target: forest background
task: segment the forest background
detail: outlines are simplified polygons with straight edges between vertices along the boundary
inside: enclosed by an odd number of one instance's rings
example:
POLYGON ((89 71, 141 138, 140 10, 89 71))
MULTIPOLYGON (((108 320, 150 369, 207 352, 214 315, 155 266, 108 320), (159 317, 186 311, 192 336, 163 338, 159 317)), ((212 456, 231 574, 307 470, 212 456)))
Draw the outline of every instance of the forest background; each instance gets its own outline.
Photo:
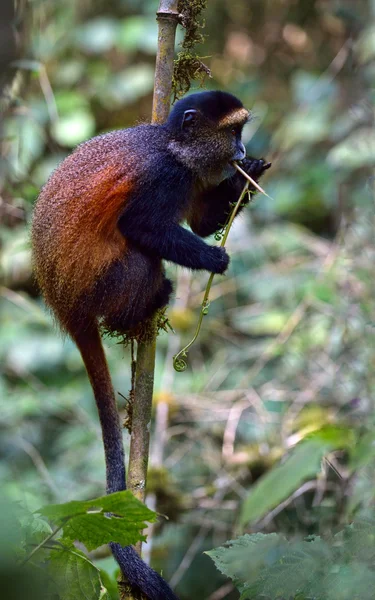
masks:
MULTIPOLYGON (((375 74, 375 2, 371 0, 210 0, 204 14, 204 42, 197 49, 213 74, 203 82, 205 89, 222 89, 237 95, 255 116, 244 133, 248 154, 274 162, 262 183, 270 197, 259 195, 234 225, 229 238, 231 265, 226 277, 215 277, 209 310, 198 341, 189 353, 189 370, 175 373, 171 358, 192 336, 207 278, 168 265, 177 292, 168 313, 176 334, 162 333, 158 339, 151 462, 149 474, 149 505, 169 519, 160 518, 144 554, 173 584, 182 598, 237 598, 237 594, 204 553, 243 532, 279 532, 293 539, 336 532, 356 517, 370 514, 374 499, 375 284, 374 183, 375 144, 373 79, 375 74), (277 465, 284 462, 296 444, 316 433, 328 446, 323 463, 308 457, 277 475, 277 465)), ((104 462, 96 409, 79 354, 71 342, 60 337, 42 303, 31 274, 29 227, 33 203, 52 169, 81 141, 102 132, 150 120, 157 35, 156 0, 32 1, 17 25, 22 42, 10 104, 3 105, 0 216, 1 220, 0 359, 0 474, 3 491, 32 510, 46 503, 91 498, 103 494, 104 462)), ((130 353, 113 340, 105 341, 122 414, 130 386, 130 353)), ((93 557, 110 574, 117 569, 112 557, 93 557)))

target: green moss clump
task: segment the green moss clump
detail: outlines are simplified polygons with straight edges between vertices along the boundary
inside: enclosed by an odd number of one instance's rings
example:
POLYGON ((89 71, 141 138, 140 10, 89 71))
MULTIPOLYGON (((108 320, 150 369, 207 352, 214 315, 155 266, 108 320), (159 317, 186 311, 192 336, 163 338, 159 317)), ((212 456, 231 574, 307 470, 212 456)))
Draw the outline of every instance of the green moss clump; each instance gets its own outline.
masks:
POLYGON ((180 15, 180 23, 185 29, 185 35, 181 45, 182 50, 178 54, 174 66, 174 72, 172 82, 174 101, 184 95, 190 89, 191 81, 198 80, 202 85, 207 76, 211 77, 211 71, 202 61, 200 57, 194 52, 194 47, 204 42, 204 36, 201 32, 205 25, 204 21, 200 20, 201 13, 206 8, 207 0, 179 0, 178 7, 180 15))

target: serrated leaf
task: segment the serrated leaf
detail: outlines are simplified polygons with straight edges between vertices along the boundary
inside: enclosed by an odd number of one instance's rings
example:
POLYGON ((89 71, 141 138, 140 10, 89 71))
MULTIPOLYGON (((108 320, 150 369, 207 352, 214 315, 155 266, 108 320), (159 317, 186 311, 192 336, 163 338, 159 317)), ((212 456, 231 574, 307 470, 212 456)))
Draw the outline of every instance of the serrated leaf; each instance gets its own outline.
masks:
POLYGON ((31 514, 21 519, 21 524, 24 535, 26 540, 30 543, 38 544, 41 542, 53 532, 50 526, 47 521, 35 515, 31 514))
POLYGON ((153 522, 156 517, 155 513, 149 509, 141 502, 135 498, 131 491, 127 490, 125 491, 117 492, 86 501, 72 501, 61 504, 51 504, 41 508, 37 512, 49 518, 54 521, 59 521, 91 512, 111 512, 119 516, 128 517, 130 513, 141 514, 141 518, 153 522))
POLYGON ((247 582, 256 580, 260 576, 260 572, 266 562, 273 556, 273 560, 276 560, 277 556, 281 555, 287 545, 287 541, 276 533, 268 534, 257 533, 252 535, 246 534, 234 540, 228 541, 224 546, 205 552, 214 562, 218 570, 232 580, 241 593, 246 587, 247 582))
POLYGON ((156 514, 135 498, 130 491, 115 493, 88 501, 74 501, 63 504, 46 506, 37 511, 59 525, 63 525, 63 536, 67 539, 80 541, 90 551, 101 545, 111 542, 117 542, 124 546, 133 544, 146 538, 140 532, 146 527, 145 521, 152 522, 156 521, 156 514))
POLYGON ((100 572, 83 553, 74 547, 52 550, 50 557, 48 568, 50 576, 52 577, 55 589, 58 590, 59 600, 109 600, 109 595, 101 579, 100 572))
POLYGON ((286 599, 291 600, 372 600, 375 586, 374 557, 374 544, 375 522, 373 516, 356 521, 332 538, 328 533, 328 540, 311 536, 304 540, 291 542, 276 534, 263 534, 245 535, 207 553, 214 561, 217 568, 232 580, 241 593, 241 600, 252 600, 263 598, 270 600, 286 599))

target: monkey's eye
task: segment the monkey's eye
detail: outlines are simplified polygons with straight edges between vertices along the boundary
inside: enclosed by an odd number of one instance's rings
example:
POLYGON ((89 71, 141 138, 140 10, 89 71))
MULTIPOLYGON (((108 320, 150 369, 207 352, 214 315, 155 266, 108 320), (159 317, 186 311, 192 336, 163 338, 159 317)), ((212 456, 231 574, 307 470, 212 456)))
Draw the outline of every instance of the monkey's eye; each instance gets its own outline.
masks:
POLYGON ((241 128, 239 127, 232 127, 230 131, 231 135, 233 135, 235 137, 241 135, 241 128))
POLYGON ((184 112, 182 123, 182 128, 184 128, 192 124, 196 119, 197 115, 197 111, 194 109, 189 109, 184 112))

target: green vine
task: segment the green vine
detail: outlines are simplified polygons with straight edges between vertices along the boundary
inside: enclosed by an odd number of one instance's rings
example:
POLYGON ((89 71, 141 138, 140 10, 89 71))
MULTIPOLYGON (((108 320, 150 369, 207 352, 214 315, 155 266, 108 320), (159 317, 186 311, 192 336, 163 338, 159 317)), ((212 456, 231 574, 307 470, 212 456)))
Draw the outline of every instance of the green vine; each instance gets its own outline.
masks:
MULTIPOLYGON (((234 168, 244 176, 247 181, 238 199, 235 203, 231 203, 233 209, 228 216, 227 221, 223 227, 222 225, 215 235, 216 240, 221 240, 220 246, 224 248, 230 230, 235 217, 247 193, 251 202, 251 194, 258 191, 272 199, 257 182, 244 171, 236 161, 233 161, 232 164, 234 168), (248 190, 250 183, 252 187, 252 191, 248 190)), ((178 353, 173 358, 173 365, 175 370, 179 372, 186 370, 187 366, 187 352, 196 340, 199 334, 203 317, 208 314, 209 304, 209 295, 214 275, 212 272, 207 284, 201 308, 200 316, 198 322, 195 333, 191 341, 178 353)), ((268 168, 272 165, 270 163, 264 168, 268 168)))
MULTIPOLYGON (((210 304, 209 295, 214 276, 214 273, 211 273, 206 288, 196 329, 192 340, 181 350, 173 358, 173 366, 176 371, 179 372, 185 371, 188 365, 187 362, 187 353, 198 337, 201 327, 203 317, 207 315, 210 304)), ((221 239, 220 247, 224 247, 230 230, 235 217, 246 195, 248 194, 251 200, 250 191, 248 190, 249 184, 247 180, 245 185, 238 200, 234 204, 233 210, 231 212, 224 227, 217 232, 218 236, 216 239, 221 239)))
POLYGON ((185 29, 185 35, 181 45, 181 50, 178 54, 174 64, 174 72, 172 80, 173 101, 179 98, 189 91, 192 80, 198 80, 202 85, 207 76, 211 77, 211 72, 194 50, 194 47, 204 42, 204 36, 201 32, 205 25, 204 21, 200 19, 202 11, 206 8, 207 0, 179 0, 178 7, 180 18, 180 23, 185 29))

